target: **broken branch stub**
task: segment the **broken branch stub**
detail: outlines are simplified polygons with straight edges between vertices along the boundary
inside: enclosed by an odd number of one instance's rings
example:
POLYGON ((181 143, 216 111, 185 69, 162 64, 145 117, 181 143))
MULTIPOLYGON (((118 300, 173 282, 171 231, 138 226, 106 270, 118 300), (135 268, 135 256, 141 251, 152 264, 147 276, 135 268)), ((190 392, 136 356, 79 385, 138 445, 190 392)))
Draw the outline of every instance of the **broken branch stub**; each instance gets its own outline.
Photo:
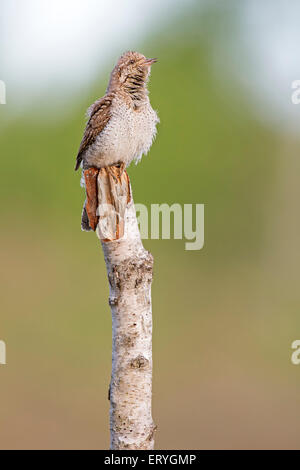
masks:
POLYGON ((97 236, 103 241, 112 241, 121 239, 124 235, 124 224, 126 207, 131 198, 130 193, 130 184, 128 175, 126 171, 123 171, 121 175, 118 167, 110 167, 109 171, 105 168, 100 169, 97 179, 98 207, 97 213, 98 217, 97 236))
POLYGON ((97 175, 98 221, 96 232, 101 241, 106 265, 109 284, 109 301, 112 317, 112 370, 109 394, 110 404, 110 416, 111 450, 150 450, 154 448, 154 436, 156 427, 152 418, 152 317, 151 288, 153 268, 153 257, 142 245, 129 179, 126 171, 111 167, 99 170, 97 175))
POLYGON ((100 239, 106 241, 112 241, 120 239, 124 236, 124 221, 126 208, 131 199, 131 193, 129 177, 126 171, 121 171, 119 167, 111 166, 113 167, 99 169, 92 167, 84 171, 84 175, 86 192, 86 201, 85 206, 90 228, 95 232, 97 228, 97 234, 100 239))

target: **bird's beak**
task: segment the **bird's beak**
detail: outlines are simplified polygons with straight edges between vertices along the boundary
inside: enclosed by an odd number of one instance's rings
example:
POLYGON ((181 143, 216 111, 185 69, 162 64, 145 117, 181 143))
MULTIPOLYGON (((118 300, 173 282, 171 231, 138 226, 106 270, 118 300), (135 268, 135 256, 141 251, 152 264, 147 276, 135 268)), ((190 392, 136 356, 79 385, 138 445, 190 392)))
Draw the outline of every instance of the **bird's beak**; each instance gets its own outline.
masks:
POLYGON ((157 62, 158 59, 156 58, 148 58, 150 59, 146 59, 144 62, 144 66, 145 65, 151 66, 153 63, 157 62))

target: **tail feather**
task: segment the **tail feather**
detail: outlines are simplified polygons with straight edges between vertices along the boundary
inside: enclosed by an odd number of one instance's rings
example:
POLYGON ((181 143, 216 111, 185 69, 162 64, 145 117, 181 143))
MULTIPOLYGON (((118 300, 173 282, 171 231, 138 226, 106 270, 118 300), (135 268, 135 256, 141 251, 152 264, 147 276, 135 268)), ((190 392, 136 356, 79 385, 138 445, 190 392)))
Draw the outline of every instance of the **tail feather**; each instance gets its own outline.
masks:
POLYGON ((83 207, 81 221, 81 227, 82 231, 90 231, 93 229, 90 227, 89 220, 86 208, 86 202, 85 202, 83 207))
POLYGON ((76 171, 78 170, 80 166, 82 161, 82 157, 79 155, 78 155, 76 160, 75 171, 76 171))

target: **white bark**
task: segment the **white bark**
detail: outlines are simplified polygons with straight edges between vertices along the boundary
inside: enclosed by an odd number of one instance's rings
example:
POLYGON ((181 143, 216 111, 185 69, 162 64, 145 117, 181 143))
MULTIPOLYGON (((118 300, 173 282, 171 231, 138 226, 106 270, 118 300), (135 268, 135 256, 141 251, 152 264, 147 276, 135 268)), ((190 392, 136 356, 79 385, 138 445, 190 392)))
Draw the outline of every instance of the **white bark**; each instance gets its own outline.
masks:
POLYGON ((101 170, 98 176, 99 223, 97 229, 97 235, 101 240, 106 264, 110 290, 109 303, 112 315, 112 370, 109 396, 110 400, 110 415, 111 449, 124 449, 151 450, 154 446, 154 436, 155 426, 153 422, 151 409, 152 399, 152 323, 151 290, 153 263, 152 255, 144 249, 139 232, 133 200, 132 200, 129 180, 126 172, 127 184, 123 177, 116 183, 111 176, 101 170), (101 206, 103 202, 112 206, 101 206), (122 238, 114 240, 121 233, 122 238))

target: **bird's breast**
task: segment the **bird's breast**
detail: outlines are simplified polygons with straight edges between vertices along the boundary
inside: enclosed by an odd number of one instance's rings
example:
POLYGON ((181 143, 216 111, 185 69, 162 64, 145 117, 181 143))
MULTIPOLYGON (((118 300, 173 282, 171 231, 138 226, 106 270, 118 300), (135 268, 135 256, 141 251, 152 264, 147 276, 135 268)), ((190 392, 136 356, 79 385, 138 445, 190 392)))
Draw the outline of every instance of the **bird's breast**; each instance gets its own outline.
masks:
POLYGON ((153 110, 150 105, 143 107, 143 109, 135 111, 124 103, 114 103, 112 111, 112 116, 109 123, 102 133, 102 141, 103 145, 112 156, 128 164, 134 159, 139 160, 143 153, 147 153, 151 146, 154 137, 156 133, 156 125, 158 121, 157 115, 153 110))
POLYGON ((134 110, 121 100, 116 99, 112 106, 111 117, 107 125, 99 135, 96 140, 87 153, 85 158, 87 163, 99 167, 112 165, 123 161, 127 166, 133 160, 139 161, 143 154, 146 154, 149 150, 156 133, 156 125, 159 121, 157 115, 154 111, 149 103, 138 110, 134 110))

